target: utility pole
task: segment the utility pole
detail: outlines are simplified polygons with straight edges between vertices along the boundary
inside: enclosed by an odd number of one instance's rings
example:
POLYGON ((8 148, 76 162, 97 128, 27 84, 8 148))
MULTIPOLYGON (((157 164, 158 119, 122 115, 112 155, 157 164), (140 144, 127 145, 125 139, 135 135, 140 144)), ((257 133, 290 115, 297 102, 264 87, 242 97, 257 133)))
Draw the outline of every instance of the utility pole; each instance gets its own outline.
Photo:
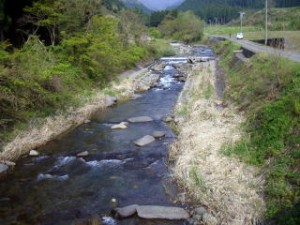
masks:
POLYGON ((268 41, 268 0, 266 0, 265 3, 265 45, 267 45, 268 41))
POLYGON ((243 29, 242 31, 243 22, 243 18, 246 13, 244 12, 239 12, 240 16, 241 23, 240 28, 240 33, 242 33, 243 29))

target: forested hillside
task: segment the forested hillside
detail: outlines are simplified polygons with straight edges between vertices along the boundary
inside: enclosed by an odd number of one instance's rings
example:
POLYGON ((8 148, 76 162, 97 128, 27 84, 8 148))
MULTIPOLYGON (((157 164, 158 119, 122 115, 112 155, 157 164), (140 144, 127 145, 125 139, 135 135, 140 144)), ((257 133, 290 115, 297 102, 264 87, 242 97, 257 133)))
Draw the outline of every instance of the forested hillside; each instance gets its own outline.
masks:
POLYGON ((120 1, 102 0, 55 0, 25 1, 1 0, 0 18, 1 22, 0 61, 0 144, 8 138, 9 131, 16 126, 22 126, 27 123, 29 119, 47 116, 70 105, 75 106, 79 104, 81 96, 91 93, 92 89, 104 87, 117 74, 133 66, 140 60, 149 55, 149 48, 141 38, 146 29, 142 18, 133 11, 124 9, 120 1))
MULTIPOLYGON (((229 0, 225 1, 221 0, 187 0, 181 5, 177 8, 184 11, 191 10, 197 15, 204 19, 209 23, 221 23, 221 24, 229 22, 230 20, 239 16, 238 11, 242 10, 263 8, 265 1, 259 0, 229 0)), ((273 0, 271 4, 276 7, 283 7, 300 6, 300 0, 273 0)))
POLYGON ((126 7, 138 10, 144 13, 148 14, 152 12, 152 10, 150 10, 150 9, 146 7, 137 0, 121 0, 126 7))

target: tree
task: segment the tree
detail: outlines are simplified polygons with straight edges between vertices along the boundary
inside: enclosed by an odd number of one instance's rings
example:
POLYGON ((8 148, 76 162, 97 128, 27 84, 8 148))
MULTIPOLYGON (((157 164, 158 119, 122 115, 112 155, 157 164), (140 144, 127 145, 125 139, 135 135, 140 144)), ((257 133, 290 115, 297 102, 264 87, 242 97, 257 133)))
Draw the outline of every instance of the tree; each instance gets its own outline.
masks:
POLYGON ((64 15, 62 13, 62 6, 60 1, 52 0, 42 0, 44 1, 33 2, 33 3, 32 7, 27 7, 23 10, 28 13, 27 17, 28 23, 33 23, 36 27, 36 31, 34 32, 37 32, 40 27, 45 27, 48 31, 52 46, 53 44, 54 46, 57 40, 58 26, 64 15))
POLYGON ((202 21, 190 11, 186 11, 188 12, 182 12, 178 13, 177 17, 174 18, 170 16, 168 16, 164 19, 159 27, 159 28, 163 35, 173 38, 177 40, 183 40, 181 41, 191 42, 196 41, 201 39, 203 34, 203 29, 204 25, 202 21))

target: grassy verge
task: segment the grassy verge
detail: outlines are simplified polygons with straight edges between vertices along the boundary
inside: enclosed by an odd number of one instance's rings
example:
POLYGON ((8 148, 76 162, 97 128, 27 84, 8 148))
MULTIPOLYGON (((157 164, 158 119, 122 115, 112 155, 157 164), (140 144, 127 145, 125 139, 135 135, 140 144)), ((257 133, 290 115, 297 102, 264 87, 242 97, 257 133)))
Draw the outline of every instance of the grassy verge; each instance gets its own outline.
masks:
POLYGON ((264 192, 267 205, 266 218, 271 223, 278 224, 293 225, 300 224, 300 162, 300 107, 300 64, 283 59, 263 54, 257 54, 248 62, 244 64, 238 63, 234 60, 233 51, 239 47, 228 41, 223 43, 219 43, 215 48, 216 52, 221 56, 221 64, 227 75, 228 81, 228 87, 226 93, 226 97, 234 101, 245 114, 247 119, 243 126, 246 134, 238 143, 226 147, 224 151, 225 155, 234 155, 244 162, 261 167, 263 173, 266 177, 266 182, 264 192))

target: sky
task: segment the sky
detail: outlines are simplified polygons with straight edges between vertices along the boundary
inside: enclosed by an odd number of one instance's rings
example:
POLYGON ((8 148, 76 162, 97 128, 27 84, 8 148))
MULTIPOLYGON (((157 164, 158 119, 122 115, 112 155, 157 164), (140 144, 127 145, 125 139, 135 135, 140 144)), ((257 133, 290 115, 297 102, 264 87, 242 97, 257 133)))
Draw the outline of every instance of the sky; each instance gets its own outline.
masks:
POLYGON ((142 3, 149 8, 155 10, 163 10, 169 7, 174 5, 178 5, 183 2, 185 1, 183 0, 138 0, 142 3))

